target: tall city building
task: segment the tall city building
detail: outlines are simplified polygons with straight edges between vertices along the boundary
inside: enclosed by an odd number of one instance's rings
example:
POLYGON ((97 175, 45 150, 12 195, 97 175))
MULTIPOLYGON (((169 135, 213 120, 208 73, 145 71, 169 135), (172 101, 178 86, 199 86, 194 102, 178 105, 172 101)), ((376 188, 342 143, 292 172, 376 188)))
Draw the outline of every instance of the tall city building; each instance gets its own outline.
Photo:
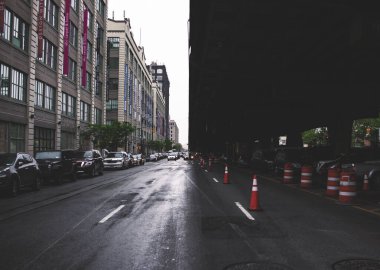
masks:
POLYGON ((157 64, 156 62, 152 62, 149 66, 150 69, 152 74, 153 80, 153 81, 157 82, 159 86, 162 91, 165 102, 165 119, 164 121, 165 125, 164 129, 165 131, 165 135, 164 135, 166 139, 169 139, 169 95, 170 83, 168 75, 166 70, 166 66, 161 64, 157 64))
POLYGON ((159 86, 157 82, 154 82, 152 87, 153 91, 153 131, 154 129, 153 136, 153 140, 158 141, 163 141, 166 139, 165 135, 166 133, 164 129, 165 127, 165 102, 162 91, 159 86))
POLYGON ((169 122, 170 136, 170 140, 175 144, 179 143, 179 129, 175 121, 174 120, 170 120, 169 122))
POLYGON ((145 56, 143 47, 136 45, 131 30, 130 20, 126 18, 123 20, 108 19, 108 28, 107 32, 108 48, 108 76, 107 99, 107 113, 106 115, 107 123, 114 121, 130 123, 135 128, 135 132, 129 137, 124 149, 125 151, 135 153, 147 153, 147 142, 153 139, 153 101, 152 78, 150 72, 145 63, 145 56))
POLYGON ((105 116, 105 93, 107 48, 105 35, 107 7, 107 0, 30 0, 6 1, 1 2, 0 17, 0 47, 0 152, 10 152, 25 151, 31 153, 42 150, 73 148, 91 148, 91 142, 85 140, 80 133, 91 123, 103 123, 105 116))

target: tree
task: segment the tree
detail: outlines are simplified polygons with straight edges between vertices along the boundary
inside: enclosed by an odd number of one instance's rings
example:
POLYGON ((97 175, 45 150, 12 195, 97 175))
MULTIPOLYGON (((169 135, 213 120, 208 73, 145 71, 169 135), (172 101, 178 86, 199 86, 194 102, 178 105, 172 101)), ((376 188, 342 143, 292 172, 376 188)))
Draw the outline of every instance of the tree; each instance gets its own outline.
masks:
POLYGON ((124 122, 125 123, 117 122, 112 122, 112 125, 104 125, 90 124, 87 129, 82 134, 87 138, 91 139, 93 142, 95 147, 104 148, 111 150, 117 150, 118 147, 123 147, 126 143, 130 134, 136 130, 130 123, 124 122))
POLYGON ((165 139, 164 144, 164 149, 166 152, 172 149, 173 147, 173 142, 171 140, 167 139, 165 139))
POLYGON ((353 121, 352 132, 352 144, 355 146, 361 147, 365 145, 364 144, 365 140, 370 141, 375 144, 378 140, 376 137, 378 136, 378 131, 380 127, 380 118, 365 118, 367 119, 363 119, 355 120, 353 121))
POLYGON ((163 146, 164 148, 164 143, 162 141, 154 140, 150 140, 152 141, 148 141, 148 143, 147 143, 149 148, 152 149, 157 152, 162 152, 163 146))
POLYGON ((178 152, 182 151, 182 145, 179 143, 177 143, 173 145, 173 149, 176 149, 177 153, 178 152))
POLYGON ((328 144, 328 135, 327 128, 325 127, 320 127, 322 128, 318 128, 305 131, 302 135, 303 143, 306 144, 307 144, 312 147, 315 146, 320 145, 324 145, 328 144))

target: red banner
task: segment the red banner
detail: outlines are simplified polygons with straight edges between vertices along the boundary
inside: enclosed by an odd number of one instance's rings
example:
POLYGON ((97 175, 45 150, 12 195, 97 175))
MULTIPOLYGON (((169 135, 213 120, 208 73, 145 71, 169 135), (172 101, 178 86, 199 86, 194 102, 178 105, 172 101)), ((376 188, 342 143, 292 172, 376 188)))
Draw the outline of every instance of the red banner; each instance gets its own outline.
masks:
POLYGON ((83 28, 83 32, 82 57, 82 86, 85 87, 86 87, 87 78, 86 77, 87 51, 87 45, 88 41, 87 40, 88 22, 88 8, 86 7, 84 11, 83 28))
POLYGON ((43 50, 43 35, 44 17, 44 0, 39 0, 39 7, 37 32, 38 34, 38 47, 37 56, 38 58, 42 58, 43 50))
POLYGON ((0 33, 3 33, 4 31, 4 20, 5 4, 5 0, 0 0, 0 33))
POLYGON ((69 65, 69 45, 70 25, 70 14, 71 4, 71 0, 66 0, 65 3, 65 16, 64 35, 64 49, 63 68, 63 74, 67 76, 68 75, 69 65))

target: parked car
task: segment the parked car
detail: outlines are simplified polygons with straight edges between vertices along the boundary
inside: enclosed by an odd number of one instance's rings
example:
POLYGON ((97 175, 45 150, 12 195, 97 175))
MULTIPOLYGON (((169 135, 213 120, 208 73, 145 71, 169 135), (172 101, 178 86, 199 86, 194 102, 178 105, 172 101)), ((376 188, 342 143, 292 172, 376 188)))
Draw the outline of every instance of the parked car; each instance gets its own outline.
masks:
POLYGON ((77 177, 76 165, 75 154, 74 156, 75 150, 55 150, 53 151, 41 151, 35 153, 35 158, 38 163, 44 183, 53 182, 57 184, 61 183, 64 177, 67 177, 73 181, 75 181, 77 177))
POLYGON ((250 168, 254 171, 258 171, 265 172, 273 170, 274 159, 275 157, 275 153, 274 149, 258 149, 253 152, 250 162, 250 168))
POLYGON ((168 153, 167 158, 168 162, 170 160, 177 160, 178 158, 178 153, 176 152, 170 152, 171 153, 168 153))
POLYGON ((145 163, 145 156, 144 156, 141 154, 133 154, 132 157, 133 157, 132 164, 135 166, 144 165, 145 163))
POLYGON ((75 152, 77 173, 83 173, 87 174, 92 177, 94 177, 97 173, 102 176, 104 167, 103 159, 99 151, 97 150, 89 150, 87 151, 77 151, 75 152))
POLYGON ((306 152, 304 148, 300 147, 280 147, 275 149, 273 166, 275 174, 281 175, 283 174, 284 168, 285 163, 292 163, 294 174, 295 175, 299 175, 302 165, 303 165, 307 164, 312 165, 312 159, 310 155, 306 152))
POLYGON ((31 187, 35 190, 39 190, 41 182, 41 173, 37 162, 30 154, 24 153, 18 152, 20 153, 8 153, 0 154, 0 189, 4 191, 9 195, 14 197, 18 194, 21 188, 27 187, 31 187))
POLYGON ((158 154, 150 154, 149 157, 149 161, 158 161, 158 154))
POLYGON ((132 156, 129 154, 123 151, 119 151, 121 152, 108 152, 107 156, 106 156, 103 161, 105 170, 106 169, 113 168, 124 169, 128 168, 132 166, 132 156))

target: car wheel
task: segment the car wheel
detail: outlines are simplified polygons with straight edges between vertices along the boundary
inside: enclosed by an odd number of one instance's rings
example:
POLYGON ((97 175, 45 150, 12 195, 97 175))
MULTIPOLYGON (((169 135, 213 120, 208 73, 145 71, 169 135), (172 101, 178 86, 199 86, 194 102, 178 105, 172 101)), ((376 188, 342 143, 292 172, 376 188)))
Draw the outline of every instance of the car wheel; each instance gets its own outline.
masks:
POLYGON ((14 176, 11 180, 11 182, 9 188, 9 196, 12 197, 16 197, 18 194, 19 188, 18 181, 14 176))
POLYGON ((35 178, 33 185, 33 189, 36 191, 40 190, 41 186, 41 178, 38 174, 35 178))

